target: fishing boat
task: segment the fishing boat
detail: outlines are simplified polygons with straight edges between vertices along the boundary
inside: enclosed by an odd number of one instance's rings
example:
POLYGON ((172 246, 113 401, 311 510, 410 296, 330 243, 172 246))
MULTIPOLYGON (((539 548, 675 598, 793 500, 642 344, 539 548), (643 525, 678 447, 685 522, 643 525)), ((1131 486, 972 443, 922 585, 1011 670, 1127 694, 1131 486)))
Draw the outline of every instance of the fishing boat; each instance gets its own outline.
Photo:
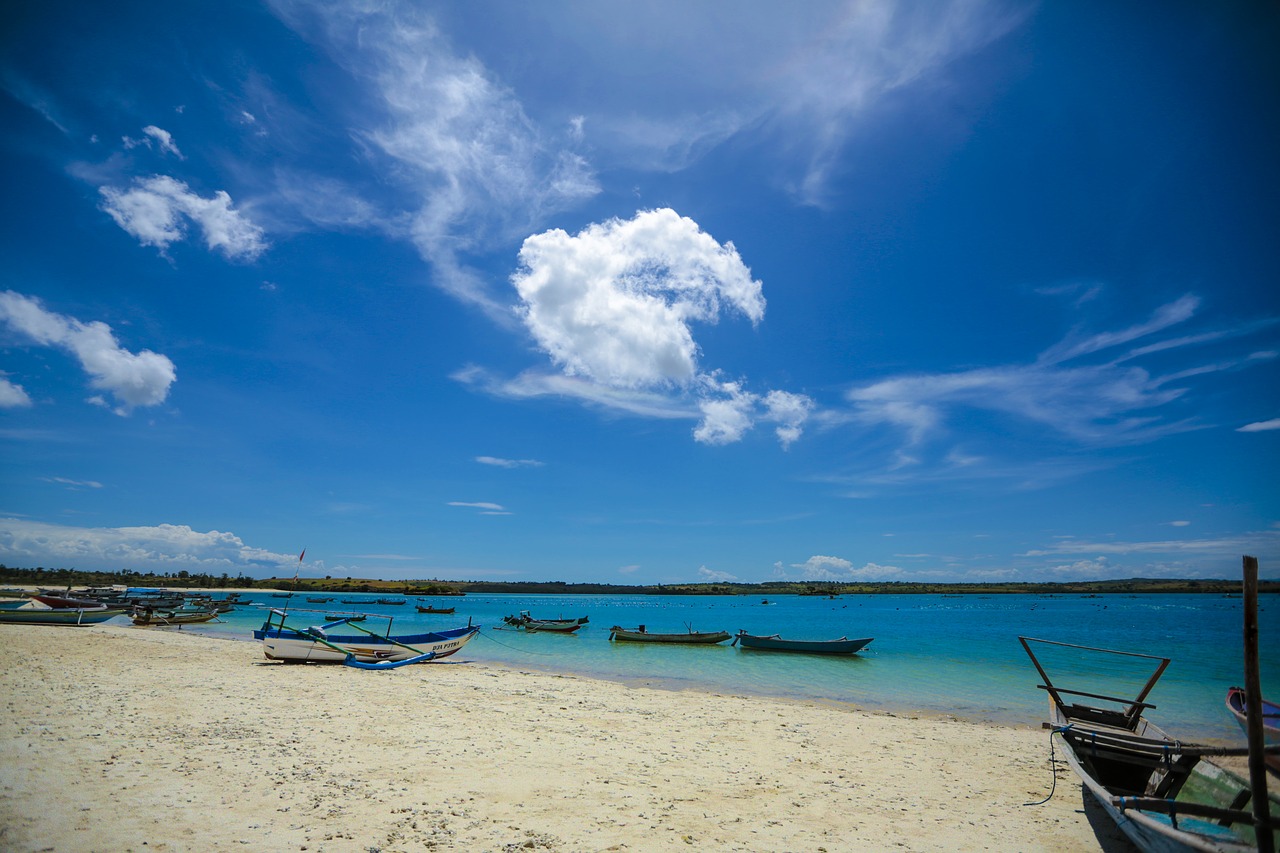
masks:
POLYGON ((401 635, 390 635, 391 620, 387 616, 386 634, 380 634, 354 624, 354 617, 344 617, 319 626, 297 627, 286 624, 286 613, 273 609, 261 629, 254 631, 254 638, 262 641, 266 659, 290 662, 331 662, 364 669, 390 669, 405 665, 439 660, 454 654, 479 632, 479 626, 469 625, 443 631, 401 635), (348 627, 358 632, 354 634, 338 634, 338 629, 348 627))
POLYGON ((744 649, 822 654, 854 654, 870 644, 874 638, 849 639, 845 636, 834 640, 786 640, 775 634, 766 636, 752 635, 740 630, 734 639, 733 645, 740 645, 744 649))
MULTIPOLYGON (((1264 741, 1269 745, 1280 744, 1280 704, 1269 701, 1265 697, 1260 700, 1263 714, 1263 727, 1264 741)), ((1228 711, 1243 730, 1247 731, 1247 717, 1245 704, 1246 692, 1242 687, 1230 687, 1227 693, 1226 706, 1228 711)))
POLYGON ((391 606, 398 605, 402 605, 406 603, 407 599, 398 599, 400 600, 379 598, 380 599, 376 599, 376 603, 380 605, 386 605, 391 606))
MULTIPOLYGON (((544 626, 555 625, 586 625, 589 621, 589 617, 585 616, 577 619, 535 619, 527 609, 514 616, 510 615, 503 617, 503 621, 507 624, 518 627, 526 626, 531 623, 537 623, 544 626)), ((548 627, 543 630, 550 630, 548 627)))
POLYGON ((366 618, 365 614, 326 614, 325 617, 326 621, 335 621, 344 620, 350 622, 360 622, 365 621, 366 618))
POLYGON ((0 623, 36 625, 81 625, 101 623, 125 613, 124 609, 112 608, 101 605, 94 607, 79 607, 51 608, 46 605, 37 606, 30 600, 0 603, 0 623))
MULTIPOLYGON (((1170 658, 1018 637, 1044 683, 1037 685, 1049 695, 1051 737, 1062 743, 1067 761, 1089 792, 1122 831, 1142 852, 1197 851, 1204 853, 1242 853, 1259 850, 1252 812, 1243 810, 1252 798, 1251 783, 1212 757, 1248 755, 1248 750, 1187 743, 1171 737, 1144 716, 1153 707, 1146 699, 1169 664, 1170 658), (1142 666, 1135 685, 1148 669, 1152 670, 1135 699, 1107 695, 1105 685, 1087 691, 1062 688, 1051 680, 1036 650, 1043 656, 1055 655, 1071 659, 1062 668, 1087 673, 1128 671, 1142 666)), ((1280 819, 1269 818, 1268 825, 1280 829, 1280 819)), ((1271 810, 1280 803, 1273 793, 1271 810)))
POLYGON ((431 606, 415 605, 417 612, 429 614, 451 614, 455 613, 456 608, 454 607, 443 608, 431 606))
POLYGON ((708 632, 696 632, 689 628, 683 633, 660 633, 648 632, 645 625, 640 625, 637 629, 631 630, 615 626, 610 629, 610 640, 650 643, 695 644, 716 644, 729 639, 731 635, 727 632, 722 631, 708 632))
POLYGON ((333 597, 307 597, 305 602, 312 603, 329 603, 335 600, 333 597))
POLYGON ((176 610, 166 611, 158 611, 147 609, 135 609, 131 615, 134 626, 157 627, 202 623, 211 621, 219 616, 216 611, 202 610, 196 610, 185 612, 176 610))

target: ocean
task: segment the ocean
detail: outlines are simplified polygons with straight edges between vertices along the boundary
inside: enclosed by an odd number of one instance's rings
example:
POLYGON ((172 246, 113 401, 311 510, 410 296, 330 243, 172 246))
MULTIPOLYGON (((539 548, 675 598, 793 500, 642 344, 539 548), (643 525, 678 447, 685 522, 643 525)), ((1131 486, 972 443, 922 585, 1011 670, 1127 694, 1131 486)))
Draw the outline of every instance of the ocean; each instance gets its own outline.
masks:
MULTIPOLYGON (((1033 725, 1046 718, 1047 696, 1018 636, 1167 657, 1173 660, 1147 700, 1157 706, 1147 715, 1177 738, 1244 743, 1242 734, 1223 706, 1228 687, 1243 683, 1243 608, 1239 595, 843 595, 834 599, 819 597, 580 595, 573 596, 472 594, 456 597, 409 597, 402 606, 376 605, 374 599, 402 596, 334 594, 331 604, 308 604, 301 593, 290 601, 255 592, 221 622, 187 626, 182 629, 248 641, 271 607, 290 606, 289 625, 322 624, 326 612, 353 610, 393 617, 393 634, 477 624, 485 628, 453 661, 492 661, 523 669, 575 674, 667 689, 697 689, 726 697, 747 694, 847 703, 869 711, 952 716, 970 721, 1033 725), (749 651, 731 646, 678 646, 609 642, 609 627, 633 628, 643 623, 652 632, 742 630, 792 639, 875 638, 863 653, 834 657, 749 651), (576 634, 527 633, 504 626, 501 617, 528 609, 535 618, 589 618, 576 634), (414 603, 457 608, 454 615, 418 614, 414 603), (342 599, 365 599, 369 604, 342 604, 342 599)), ((1153 664, 1140 658, 1126 659, 1119 666, 1067 649, 1048 647, 1040 656, 1056 686, 1110 695, 1135 697, 1153 664)), ((1260 597, 1259 627, 1264 696, 1280 697, 1280 600, 1270 595, 1260 597)), ((260 659, 260 648, 246 647, 246 660, 260 659)), ((386 622, 371 616, 363 625, 373 630, 386 622)))

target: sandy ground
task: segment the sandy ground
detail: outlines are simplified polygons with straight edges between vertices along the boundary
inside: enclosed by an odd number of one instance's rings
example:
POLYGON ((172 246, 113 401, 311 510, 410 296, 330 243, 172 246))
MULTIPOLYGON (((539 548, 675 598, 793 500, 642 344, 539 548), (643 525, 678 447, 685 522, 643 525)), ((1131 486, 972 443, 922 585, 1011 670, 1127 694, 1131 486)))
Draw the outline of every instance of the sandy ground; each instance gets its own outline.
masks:
POLYGON ((180 631, 113 626, 53 627, 0 626, 0 851, 384 851, 458 850, 497 851, 790 851, 917 850, 1079 851, 1125 849, 1087 809, 1071 772, 1060 770, 1055 796, 1045 805, 1023 806, 1046 797, 1052 782, 1045 731, 862 712, 848 706, 636 688, 610 682, 510 669, 483 662, 479 639, 450 661, 372 673, 336 665, 284 665, 264 661, 258 644, 203 637, 180 631))

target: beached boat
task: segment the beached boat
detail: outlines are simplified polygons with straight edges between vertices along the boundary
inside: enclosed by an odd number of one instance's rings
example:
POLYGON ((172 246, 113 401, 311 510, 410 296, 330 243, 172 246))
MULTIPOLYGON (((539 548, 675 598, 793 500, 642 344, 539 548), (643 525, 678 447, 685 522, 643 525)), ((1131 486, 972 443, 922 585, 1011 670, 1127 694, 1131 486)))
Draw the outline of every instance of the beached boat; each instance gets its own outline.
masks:
POLYGON ((36 594, 32 599, 53 609, 95 609, 106 605, 102 601, 85 598, 75 598, 64 596, 48 594, 36 594))
POLYGON ((0 603, 0 623, 36 625, 77 625, 96 624, 124 614, 125 610, 118 608, 111 608, 101 605, 95 607, 73 608, 69 607, 53 608, 43 605, 34 604, 31 600, 0 603))
MULTIPOLYGON (((1019 637, 1049 696, 1051 736, 1063 743, 1066 759, 1089 793, 1133 843, 1148 853, 1183 851, 1207 853, 1242 853, 1259 850, 1252 811, 1244 811, 1252 796, 1250 782, 1210 757, 1248 755, 1248 750, 1185 743, 1171 737, 1143 715, 1154 706, 1145 700, 1169 664, 1169 658, 1019 637), (1138 662, 1152 670, 1135 699, 1105 695, 1103 687, 1088 691, 1067 689, 1052 682, 1032 644, 1044 654, 1071 658, 1063 667, 1079 673, 1131 671, 1138 662)), ((1271 810, 1275 813, 1280 801, 1273 793, 1271 810)), ((1280 819, 1270 818, 1267 824, 1280 829, 1280 819)))
POLYGON ((642 625, 634 630, 624 629, 616 625, 610 629, 610 640, 650 643, 695 644, 715 644, 729 639, 731 635, 727 632, 722 631, 708 632, 695 632, 690 628, 681 633, 656 633, 647 631, 646 626, 642 625))
POLYGON ((872 642, 873 638, 850 639, 843 637, 833 640, 816 641, 783 639, 777 634, 765 636, 749 634, 741 629, 734 639, 734 645, 740 645, 744 649, 822 654, 854 654, 872 642))
POLYGON ((417 612, 429 614, 451 614, 455 613, 456 607, 441 608, 432 606, 415 605, 417 612))
POLYGON ((354 617, 344 617, 319 626, 300 628, 286 625, 284 612, 273 609, 261 629, 254 631, 254 638, 262 641, 265 658, 289 662, 332 662, 365 669, 388 669, 410 664, 434 661, 454 654, 479 632, 479 626, 469 625, 443 631, 401 635, 380 634, 353 624, 354 617), (360 633, 352 634, 337 634, 342 627, 349 627, 360 633))
MULTIPOLYGON (((1260 700, 1263 714, 1263 727, 1264 741, 1269 745, 1280 744, 1280 704, 1269 701, 1265 697, 1260 700)), ((1247 718, 1245 704, 1246 693, 1242 687, 1230 687, 1227 693, 1226 706, 1228 711, 1243 730, 1247 732, 1247 718)))
POLYGON ((219 616, 216 611, 196 610, 184 612, 176 610, 168 611, 159 611, 143 609, 135 609, 132 614, 132 622, 136 626, 162 627, 167 626, 202 623, 211 621, 219 616))

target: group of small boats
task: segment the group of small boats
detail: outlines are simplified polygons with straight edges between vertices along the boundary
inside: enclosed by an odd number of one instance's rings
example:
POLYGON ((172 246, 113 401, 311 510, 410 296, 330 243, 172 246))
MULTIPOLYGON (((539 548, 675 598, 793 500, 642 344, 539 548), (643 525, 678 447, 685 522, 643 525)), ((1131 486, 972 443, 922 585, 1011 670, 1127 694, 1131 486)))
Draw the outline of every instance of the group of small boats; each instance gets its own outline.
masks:
POLYGON ((151 593, 128 595, 121 591, 108 588, 75 594, 46 590, 29 597, 0 602, 0 622, 35 625, 79 625, 96 624, 127 614, 136 626, 158 627, 177 626, 211 621, 235 606, 239 594, 233 593, 222 599, 197 594, 163 594, 151 593))

